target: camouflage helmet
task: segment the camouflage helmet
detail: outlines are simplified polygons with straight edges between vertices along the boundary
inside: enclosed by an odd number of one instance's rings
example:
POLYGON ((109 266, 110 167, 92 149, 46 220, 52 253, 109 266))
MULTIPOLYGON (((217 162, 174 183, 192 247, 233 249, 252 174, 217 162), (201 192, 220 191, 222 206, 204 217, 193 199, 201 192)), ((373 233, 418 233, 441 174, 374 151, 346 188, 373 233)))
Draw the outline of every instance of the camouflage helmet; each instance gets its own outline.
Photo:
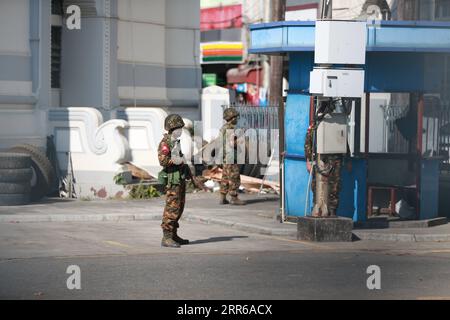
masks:
POLYGON ((233 118, 239 116, 239 114, 237 110, 235 108, 231 107, 226 109, 225 109, 223 114, 223 118, 224 120, 229 121, 233 118))
POLYGON ((185 125, 184 121, 183 120, 180 115, 176 114, 170 114, 170 115, 166 117, 164 125, 166 131, 167 130, 168 131, 184 127, 185 125))

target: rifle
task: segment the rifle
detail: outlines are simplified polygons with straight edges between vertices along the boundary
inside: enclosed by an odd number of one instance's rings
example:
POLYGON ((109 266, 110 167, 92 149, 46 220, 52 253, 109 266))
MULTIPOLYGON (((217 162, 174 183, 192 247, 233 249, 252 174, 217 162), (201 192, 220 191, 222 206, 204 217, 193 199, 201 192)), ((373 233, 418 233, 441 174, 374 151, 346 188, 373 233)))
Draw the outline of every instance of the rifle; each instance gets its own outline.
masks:
POLYGON ((190 167, 185 162, 183 165, 183 170, 187 178, 191 180, 195 187, 202 190, 207 191, 207 189, 204 185, 203 183, 199 182, 197 178, 193 175, 190 167))

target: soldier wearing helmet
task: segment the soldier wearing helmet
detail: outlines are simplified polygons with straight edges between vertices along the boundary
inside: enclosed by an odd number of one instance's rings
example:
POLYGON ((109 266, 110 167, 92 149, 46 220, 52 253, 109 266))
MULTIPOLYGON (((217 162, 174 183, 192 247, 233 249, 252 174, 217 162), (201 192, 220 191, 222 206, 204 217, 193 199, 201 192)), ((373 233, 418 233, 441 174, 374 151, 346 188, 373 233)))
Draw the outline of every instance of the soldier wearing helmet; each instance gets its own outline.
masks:
POLYGON ((177 235, 177 229, 180 227, 178 222, 183 212, 185 203, 186 184, 185 180, 190 177, 186 169, 181 149, 179 137, 181 136, 182 130, 185 124, 182 118, 177 114, 172 114, 166 117, 164 125, 168 133, 164 134, 158 148, 158 156, 159 162, 163 169, 159 175, 159 180, 166 185, 166 202, 163 214, 162 222, 161 226, 163 230, 163 236, 161 245, 167 247, 180 247, 180 245, 189 243, 189 241, 181 238, 177 235))
POLYGON ((226 204, 230 203, 234 205, 244 205, 246 203, 238 198, 238 191, 240 184, 240 175, 239 166, 236 161, 237 149, 237 139, 235 135, 229 133, 233 133, 236 127, 239 115, 239 114, 235 108, 228 108, 224 110, 223 118, 226 122, 221 129, 220 134, 223 141, 223 152, 224 158, 222 174, 222 179, 220 183, 220 204, 226 204), (229 160, 227 156, 227 150, 231 149, 234 153, 234 159, 233 163, 229 163, 229 160), (230 202, 226 198, 228 193, 231 197, 230 202))
MULTIPOLYGON (((320 174, 322 180, 326 183, 328 192, 327 211, 328 209, 327 215, 332 217, 336 215, 337 209, 339 205, 339 195, 341 187, 341 171, 344 159, 344 154, 326 154, 320 155, 320 162, 316 151, 315 137, 318 124, 325 118, 327 114, 331 114, 335 109, 335 107, 331 101, 323 101, 318 107, 318 109, 314 123, 309 126, 306 136, 304 146, 307 170, 312 174, 311 188, 313 195, 313 203, 316 204, 320 196, 317 193, 316 187, 318 183, 316 180, 316 173, 320 174)), ((312 213, 313 216, 322 216, 324 213, 315 206, 312 213)), ((349 172, 351 172, 351 161, 347 161, 346 165, 349 172)))

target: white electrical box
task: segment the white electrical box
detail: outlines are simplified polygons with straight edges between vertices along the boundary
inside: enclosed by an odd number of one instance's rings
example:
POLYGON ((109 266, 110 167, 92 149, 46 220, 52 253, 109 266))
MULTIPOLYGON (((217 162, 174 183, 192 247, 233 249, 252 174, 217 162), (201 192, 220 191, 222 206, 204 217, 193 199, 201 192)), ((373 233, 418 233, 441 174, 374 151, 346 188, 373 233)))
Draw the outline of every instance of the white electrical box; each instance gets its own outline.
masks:
POLYGON ((361 98, 364 92, 364 70, 360 69, 332 69, 314 68, 310 75, 310 93, 316 95, 327 97, 344 97, 361 98))
POLYGON ((367 39, 367 31, 366 22, 356 21, 316 21, 315 30, 315 64, 365 64, 366 47, 367 39))
POLYGON ((341 153, 343 154, 347 152, 347 114, 340 114, 334 113, 326 115, 324 119, 319 123, 317 130, 317 135, 316 139, 317 145, 317 154, 332 154, 341 153))

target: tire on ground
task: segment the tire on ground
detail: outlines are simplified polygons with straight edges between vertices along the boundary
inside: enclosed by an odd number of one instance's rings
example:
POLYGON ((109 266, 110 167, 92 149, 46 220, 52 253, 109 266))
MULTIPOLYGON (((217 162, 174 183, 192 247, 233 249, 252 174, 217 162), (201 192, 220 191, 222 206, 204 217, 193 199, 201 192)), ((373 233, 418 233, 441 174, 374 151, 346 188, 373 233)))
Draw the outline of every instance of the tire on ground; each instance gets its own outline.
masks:
POLYGON ((31 158, 29 155, 25 155, 22 153, 4 152, 0 152, 0 169, 15 169, 30 168, 31 166, 31 158))
POLYGON ((26 182, 30 183, 31 181, 32 174, 31 163, 29 168, 15 169, 0 169, 0 183, 3 182, 26 182))
POLYGON ((28 204, 30 201, 30 195, 29 193, 27 194, 0 194, 0 206, 23 205, 28 204))
POLYGON ((29 182, 0 182, 0 194, 21 194, 30 193, 31 187, 29 182))
POLYGON ((32 145, 26 144, 15 146, 8 151, 19 153, 24 153, 30 155, 32 160, 31 166, 36 176, 36 182, 31 185, 31 201, 38 201, 48 193, 51 185, 52 185, 54 177, 54 169, 50 162, 44 153, 38 148, 32 145))

